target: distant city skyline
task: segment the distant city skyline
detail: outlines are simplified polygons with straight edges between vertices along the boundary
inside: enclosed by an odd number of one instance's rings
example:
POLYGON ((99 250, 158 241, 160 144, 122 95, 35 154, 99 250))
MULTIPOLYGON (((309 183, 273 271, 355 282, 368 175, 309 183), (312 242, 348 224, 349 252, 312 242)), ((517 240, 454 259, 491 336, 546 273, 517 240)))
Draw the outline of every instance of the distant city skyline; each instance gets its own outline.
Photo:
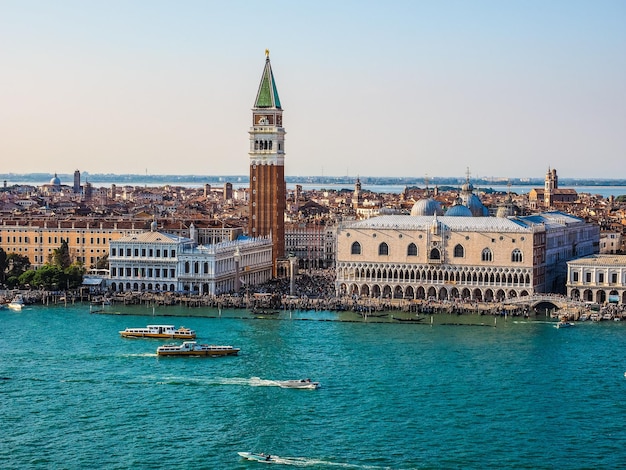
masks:
POLYGON ((583 1, 394 1, 387 3, 361 1, 298 3, 281 1, 255 2, 186 1, 178 4, 141 1, 77 2, 70 1, 40 2, 5 0, 0 4, 0 103, 0 151, 4 173, 72 173, 76 169, 93 174, 246 175, 248 171, 250 113, 265 60, 265 48, 269 49, 284 116, 286 160, 284 176, 319 176, 452 177, 464 175, 468 166, 473 177, 542 178, 548 167, 557 168, 560 178, 625 178, 626 143, 626 2, 617 0, 583 1))

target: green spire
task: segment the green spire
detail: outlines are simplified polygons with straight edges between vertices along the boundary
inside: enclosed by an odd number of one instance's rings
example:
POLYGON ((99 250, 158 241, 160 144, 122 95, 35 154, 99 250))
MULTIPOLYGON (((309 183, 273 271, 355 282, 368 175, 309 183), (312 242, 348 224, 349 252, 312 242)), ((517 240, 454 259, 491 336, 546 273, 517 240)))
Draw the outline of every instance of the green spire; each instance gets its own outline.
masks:
POLYGON ((266 61, 262 76, 261 81, 255 102, 255 108, 274 108, 281 109, 281 105, 271 67, 268 50, 266 50, 266 61))

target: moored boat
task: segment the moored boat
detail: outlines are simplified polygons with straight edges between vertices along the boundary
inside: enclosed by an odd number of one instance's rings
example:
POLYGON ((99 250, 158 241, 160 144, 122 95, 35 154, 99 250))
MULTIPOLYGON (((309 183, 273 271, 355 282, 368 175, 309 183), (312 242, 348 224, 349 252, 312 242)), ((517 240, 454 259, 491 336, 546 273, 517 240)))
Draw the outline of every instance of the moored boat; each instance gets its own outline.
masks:
POLYGON ((160 338, 167 339, 196 339, 196 331, 183 327, 177 328, 173 325, 148 325, 144 328, 127 328, 124 330, 119 332, 122 337, 160 338))
POLYGON ((199 344, 195 341, 186 341, 179 345, 173 344, 161 346, 157 348, 157 356, 209 356, 213 357, 218 356, 226 356, 237 355, 241 349, 232 347, 234 346, 218 345, 199 344))
POLYGON ((319 382, 315 382, 311 381, 308 377, 307 379, 294 380, 280 381, 278 383, 281 388, 309 389, 317 389, 319 386, 319 382))
POLYGON ((24 301, 22 296, 18 294, 14 298, 11 302, 7 304, 7 307, 12 310, 17 311, 22 310, 22 309, 24 305, 24 301))

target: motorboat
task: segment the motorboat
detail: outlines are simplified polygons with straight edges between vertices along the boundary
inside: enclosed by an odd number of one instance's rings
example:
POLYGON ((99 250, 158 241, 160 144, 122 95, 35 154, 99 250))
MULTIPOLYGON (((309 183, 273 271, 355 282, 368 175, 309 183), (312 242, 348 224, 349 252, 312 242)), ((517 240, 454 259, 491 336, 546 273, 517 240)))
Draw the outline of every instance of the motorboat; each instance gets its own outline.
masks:
POLYGON ((272 463, 283 463, 283 459, 273 455, 262 453, 242 452, 238 452, 238 455, 247 460, 256 461, 258 462, 271 464, 272 463))
POLYGON ((185 341, 179 345, 174 344, 159 346, 156 352, 158 356, 208 356, 212 357, 221 356, 228 356, 237 355, 241 349, 232 347, 234 346, 217 345, 199 344, 195 341, 185 341))
POLYGON ((310 380, 312 379, 306 378, 308 379, 293 380, 279 381, 278 383, 281 388, 307 389, 317 389, 319 386, 319 382, 314 382, 310 380))
POLYGON ((566 328, 575 326, 575 324, 566 320, 561 320, 557 323, 556 328, 566 328))
POLYGON ((24 301, 22 295, 17 294, 11 302, 7 304, 7 307, 11 310, 18 311, 22 310, 22 309, 24 305, 24 301))
POLYGON ((173 325, 148 325, 144 328, 127 328, 124 330, 119 332, 122 337, 131 338, 135 338, 139 337, 144 338, 183 339, 196 339, 196 331, 183 327, 177 328, 173 325))

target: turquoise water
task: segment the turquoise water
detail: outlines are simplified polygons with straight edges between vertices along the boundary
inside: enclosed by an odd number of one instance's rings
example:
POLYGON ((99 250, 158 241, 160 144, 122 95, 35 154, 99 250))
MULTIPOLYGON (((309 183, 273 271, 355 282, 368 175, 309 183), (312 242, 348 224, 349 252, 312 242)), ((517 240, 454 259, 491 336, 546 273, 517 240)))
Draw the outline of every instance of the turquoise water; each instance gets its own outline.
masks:
POLYGON ((340 318, 354 322, 337 322, 338 314, 323 312, 282 312, 279 319, 255 319, 240 311, 225 312, 203 309, 159 309, 155 313, 180 315, 154 318, 146 307, 113 307, 125 315, 90 315, 88 305, 64 307, 29 307, 20 313, 1 310, 0 361, 0 423, 4 429, 0 454, 1 468, 214 469, 253 469, 263 465, 242 460, 236 452, 253 451, 299 458, 292 463, 308 468, 401 469, 444 468, 622 468, 626 462, 626 357, 626 324, 587 322, 568 329, 556 329, 552 323, 499 318, 495 327, 488 316, 486 326, 365 322, 346 312, 340 318), (154 350, 164 341, 120 338, 118 330, 152 323, 182 324, 198 331, 198 341, 240 347, 240 356, 219 358, 157 358, 154 350), (281 389, 272 381, 307 377, 322 382, 319 390, 281 389))

